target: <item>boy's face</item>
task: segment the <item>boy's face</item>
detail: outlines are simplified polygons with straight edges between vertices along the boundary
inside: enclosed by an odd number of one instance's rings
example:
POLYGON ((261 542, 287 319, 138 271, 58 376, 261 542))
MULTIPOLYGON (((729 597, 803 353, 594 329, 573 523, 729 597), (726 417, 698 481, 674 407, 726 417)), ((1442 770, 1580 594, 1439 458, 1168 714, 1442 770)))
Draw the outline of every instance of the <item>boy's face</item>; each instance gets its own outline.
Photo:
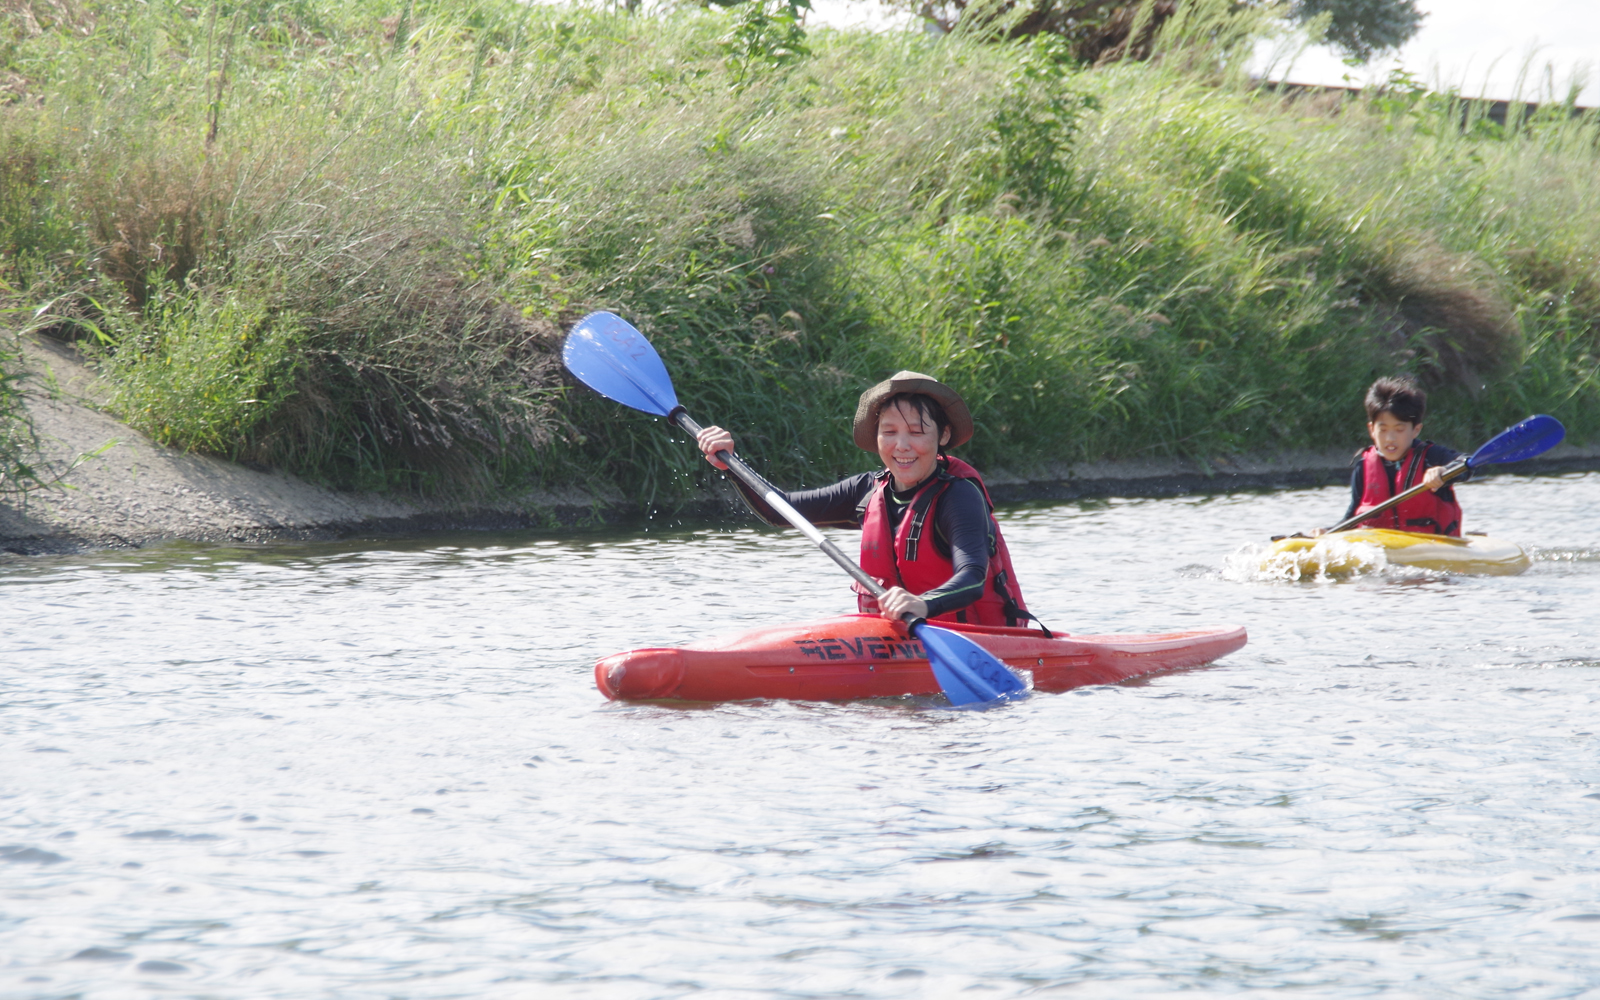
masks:
POLYGON ((1422 423, 1413 424, 1397 417, 1390 411, 1382 411, 1376 420, 1368 423, 1369 433, 1376 449, 1385 460, 1393 462, 1405 454, 1422 430, 1422 423))

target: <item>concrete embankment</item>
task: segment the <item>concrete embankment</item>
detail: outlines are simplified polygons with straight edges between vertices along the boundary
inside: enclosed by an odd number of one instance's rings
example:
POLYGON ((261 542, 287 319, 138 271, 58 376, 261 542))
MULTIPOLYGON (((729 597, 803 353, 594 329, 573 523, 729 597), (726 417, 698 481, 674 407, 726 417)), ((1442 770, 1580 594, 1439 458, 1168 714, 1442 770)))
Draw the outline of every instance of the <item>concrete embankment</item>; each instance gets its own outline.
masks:
MULTIPOLYGON (((620 498, 578 491, 537 491, 473 501, 433 500, 332 490, 291 476, 164 448, 100 411, 97 404, 103 397, 94 375, 58 344, 32 343, 27 352, 40 377, 30 405, 48 465, 63 474, 58 488, 0 500, 0 551, 17 555, 73 552, 98 548, 133 548, 170 540, 251 543, 456 530, 540 529, 558 531, 591 525, 630 523, 644 513, 620 498)), ((1303 453, 1210 461, 1156 460, 1091 463, 1053 467, 1022 474, 994 471, 988 479, 998 503, 1105 496, 1165 496, 1335 484, 1348 480, 1349 452, 1303 453)), ((1600 469, 1600 447, 1563 447, 1545 458, 1513 467, 1518 472, 1552 472, 1600 469)), ((709 496, 681 514, 694 518, 717 516, 733 502, 727 497, 709 496)))

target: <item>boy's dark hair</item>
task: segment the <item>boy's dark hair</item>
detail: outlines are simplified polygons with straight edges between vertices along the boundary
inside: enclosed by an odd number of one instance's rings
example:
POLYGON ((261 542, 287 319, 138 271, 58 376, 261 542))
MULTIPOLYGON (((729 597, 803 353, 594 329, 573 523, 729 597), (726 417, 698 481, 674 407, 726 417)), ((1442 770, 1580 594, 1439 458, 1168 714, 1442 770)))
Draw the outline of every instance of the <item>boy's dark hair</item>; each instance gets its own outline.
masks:
POLYGON ((1367 392, 1364 402, 1369 424, 1376 422, 1381 414, 1386 411, 1391 413, 1397 418, 1412 424, 1422 424, 1426 410, 1426 393, 1409 377, 1388 378, 1384 377, 1374 382, 1367 392))
MULTIPOLYGON (((923 422, 932 421, 935 425, 935 441, 942 441, 944 430, 950 426, 950 421, 943 407, 931 396, 921 393, 902 392, 894 394, 884 401, 878 412, 902 405, 909 411, 917 413, 923 422)), ((938 453, 944 455, 946 446, 941 443, 938 447, 938 453)))

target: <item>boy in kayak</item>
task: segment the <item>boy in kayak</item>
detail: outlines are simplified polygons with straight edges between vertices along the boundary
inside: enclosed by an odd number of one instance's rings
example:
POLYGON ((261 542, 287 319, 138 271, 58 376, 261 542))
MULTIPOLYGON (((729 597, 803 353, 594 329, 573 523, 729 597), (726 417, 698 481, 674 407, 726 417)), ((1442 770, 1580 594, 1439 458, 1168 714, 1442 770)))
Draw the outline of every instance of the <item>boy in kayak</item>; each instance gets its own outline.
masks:
MULTIPOLYGON (((1426 393, 1410 378, 1379 378, 1369 389, 1365 398, 1369 434, 1373 443, 1355 456, 1352 468, 1350 504, 1342 520, 1347 520, 1418 484, 1429 486, 1429 490, 1357 525, 1361 528, 1380 528, 1460 537, 1463 515, 1452 486, 1444 483, 1441 468, 1457 458, 1460 453, 1430 441, 1419 441, 1426 409, 1426 393)), ((1471 478, 1470 470, 1454 481, 1463 483, 1471 478)), ((1313 534, 1321 535, 1326 529, 1318 529, 1313 534)))
MULTIPOLYGON (((992 515, 992 502, 976 469, 945 452, 970 440, 974 426, 967 405, 953 389, 922 373, 903 371, 863 392, 854 418, 853 439, 860 448, 877 454, 884 464, 882 471, 854 475, 828 487, 784 493, 785 499, 815 525, 861 527, 861 566, 890 589, 880 600, 856 588, 859 610, 897 621, 903 616, 986 625, 1020 625, 1033 618, 1024 605, 1003 537, 992 515)), ((733 435, 718 426, 704 427, 696 442, 713 466, 727 468, 713 454, 734 448, 733 435)), ((750 509, 769 524, 784 525, 784 519, 740 480, 734 482, 750 509)))

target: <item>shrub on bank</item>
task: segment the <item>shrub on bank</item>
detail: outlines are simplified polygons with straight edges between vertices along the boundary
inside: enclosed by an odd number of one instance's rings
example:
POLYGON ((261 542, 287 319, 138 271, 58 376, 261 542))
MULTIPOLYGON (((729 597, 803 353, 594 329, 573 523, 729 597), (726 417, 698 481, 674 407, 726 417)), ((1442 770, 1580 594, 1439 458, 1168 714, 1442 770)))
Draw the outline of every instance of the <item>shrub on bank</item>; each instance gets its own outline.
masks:
POLYGON ((1558 414, 1581 439, 1600 431, 1600 223, 1595 120, 1551 116, 1498 131, 1414 92, 1356 103, 1284 102, 1218 70, 1215 27, 1178 24, 1157 61, 1082 71, 1050 43, 813 31, 804 57, 764 58, 726 13, 689 8, 656 18, 500 3, 349 3, 309 7, 86 3, 71 23, 13 32, 2 53, 17 98, 0 109, 0 267, 17 303, 43 304, 54 333, 93 341, 123 417, 168 443, 285 467, 341 485, 446 489, 584 482, 659 501, 683 495, 709 474, 680 440, 563 382, 554 353, 562 329, 593 307, 620 311, 653 337, 697 418, 727 424, 778 481, 818 483, 865 465, 844 429, 857 392, 900 366, 938 373, 967 394, 980 427, 969 457, 1009 468, 1109 457, 1217 454, 1356 442, 1361 389, 1378 373, 1412 369, 1437 388, 1430 432, 1464 446, 1533 409, 1558 414))

